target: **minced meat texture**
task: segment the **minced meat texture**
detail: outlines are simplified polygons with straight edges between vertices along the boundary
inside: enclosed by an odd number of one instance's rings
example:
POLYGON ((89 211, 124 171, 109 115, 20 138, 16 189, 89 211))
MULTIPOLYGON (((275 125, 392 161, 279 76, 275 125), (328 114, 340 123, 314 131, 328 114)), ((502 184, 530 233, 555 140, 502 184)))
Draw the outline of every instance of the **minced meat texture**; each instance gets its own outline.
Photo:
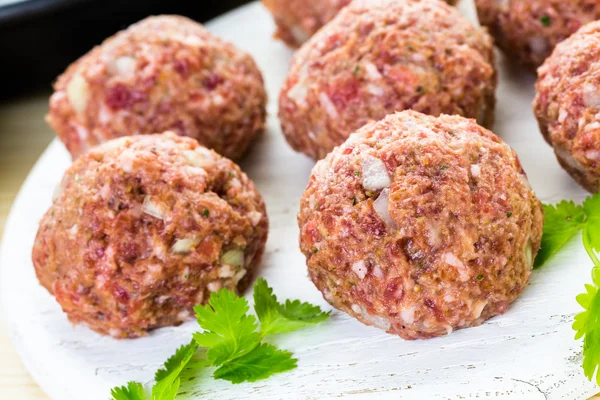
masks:
POLYGON ((531 69, 537 68, 550 55, 556 44, 567 38, 585 24, 600 18, 600 1, 594 0, 475 0, 477 10, 481 24, 488 27, 499 47, 508 54, 510 58, 531 69))
POLYGON ((553 53, 538 70, 537 93, 534 103, 534 111, 545 139, 553 146, 559 162, 571 175, 576 181, 589 191, 594 193, 600 190, 600 22, 594 22, 585 26, 568 39, 558 45, 553 53))
POLYGON ((540 246, 543 221, 542 206, 530 187, 515 152, 496 136, 470 120, 457 116, 443 115, 437 118, 411 111, 388 115, 384 120, 366 125, 316 165, 302 199, 298 219, 300 230, 300 247, 306 258, 310 277, 329 303, 365 323, 410 340, 444 335, 457 329, 478 325, 492 316, 504 313, 527 286, 534 258, 540 246))
POLYGON ((116 139, 93 149, 78 159, 67 171, 58 190, 53 204, 41 220, 32 255, 35 270, 41 284, 54 296, 73 323, 84 323, 97 332, 119 338, 144 336, 148 330, 169 325, 176 325, 193 317, 193 306, 206 302, 211 292, 224 288, 237 291, 245 289, 262 255, 267 235, 268 223, 264 202, 253 184, 237 165, 200 145, 194 140, 168 133, 161 135, 145 135, 116 139))
MULTIPOLYGON (((352 0, 262 0, 262 2, 269 10, 273 15, 277 28, 275 36, 283 41, 291 47, 298 47, 308 40, 311 36, 327 23, 345 6, 349 4, 352 0)), ((456 4, 456 0, 444 0, 448 3, 452 5, 456 4)))
POLYGON ((72 64, 58 79, 54 86, 55 91, 51 98, 47 120, 74 158, 84 153, 91 147, 116 137, 159 132, 171 129, 180 135, 192 137, 204 145, 231 159, 239 159, 246 151, 252 141, 263 131, 266 115, 266 94, 261 74, 251 56, 213 35, 196 22, 180 16, 158 16, 147 18, 114 35, 72 64))
POLYGON ((432 115, 455 114, 478 119, 484 126, 493 123, 496 81, 492 40, 488 34, 470 23, 454 8, 438 0, 355 0, 297 51, 279 97, 279 115, 283 131, 291 147, 316 159, 322 158, 336 146, 341 144, 352 132, 371 120, 377 120, 392 112, 411 109, 432 115))

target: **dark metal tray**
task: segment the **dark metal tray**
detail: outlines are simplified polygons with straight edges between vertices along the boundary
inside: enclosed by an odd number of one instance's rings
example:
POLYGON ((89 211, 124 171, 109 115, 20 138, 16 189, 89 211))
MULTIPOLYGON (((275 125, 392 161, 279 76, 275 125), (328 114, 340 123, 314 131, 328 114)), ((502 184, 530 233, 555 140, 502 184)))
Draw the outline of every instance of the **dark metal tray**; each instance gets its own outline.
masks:
POLYGON ((250 1, 246 0, 27 0, 0 7, 0 99, 27 94, 33 91, 50 90, 51 83, 68 65, 104 39, 134 22, 150 15, 163 14, 181 14, 202 22, 250 1))

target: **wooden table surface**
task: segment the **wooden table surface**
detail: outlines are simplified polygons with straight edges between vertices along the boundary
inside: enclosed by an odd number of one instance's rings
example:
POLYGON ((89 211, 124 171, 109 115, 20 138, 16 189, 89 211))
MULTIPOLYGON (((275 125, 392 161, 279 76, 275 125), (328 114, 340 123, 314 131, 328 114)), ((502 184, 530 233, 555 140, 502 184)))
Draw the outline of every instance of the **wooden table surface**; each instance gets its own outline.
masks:
MULTIPOLYGON (((17 100, 5 103, 0 103, 0 235, 2 234, 4 225, 12 203, 29 171, 43 151, 53 138, 54 134, 44 122, 43 118, 47 110, 48 93, 23 100, 17 100)), ((25 370, 8 336, 0 316, 0 400, 50 400, 46 396, 25 370)))

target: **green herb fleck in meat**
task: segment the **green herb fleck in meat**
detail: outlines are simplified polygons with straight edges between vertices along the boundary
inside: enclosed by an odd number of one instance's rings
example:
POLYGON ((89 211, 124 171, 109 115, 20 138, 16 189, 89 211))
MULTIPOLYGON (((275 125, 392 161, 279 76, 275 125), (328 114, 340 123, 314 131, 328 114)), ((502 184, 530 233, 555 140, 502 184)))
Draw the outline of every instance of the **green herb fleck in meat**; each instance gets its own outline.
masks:
POLYGON ((551 25, 551 20, 550 16, 546 15, 543 15, 540 20, 543 26, 547 27, 551 25))

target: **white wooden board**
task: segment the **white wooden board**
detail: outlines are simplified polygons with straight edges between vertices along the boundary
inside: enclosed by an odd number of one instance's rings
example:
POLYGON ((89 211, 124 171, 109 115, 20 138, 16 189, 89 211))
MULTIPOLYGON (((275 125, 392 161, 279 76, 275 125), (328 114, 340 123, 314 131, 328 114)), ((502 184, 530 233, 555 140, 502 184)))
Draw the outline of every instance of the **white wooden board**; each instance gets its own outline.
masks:
MULTIPOLYGON (((362 324, 337 311, 328 322, 274 339, 278 346, 293 351, 299 360, 299 369, 253 384, 234 385, 205 376, 185 386, 190 398, 215 399, 259 398, 264 399, 320 399, 340 396, 351 398, 453 399, 474 398, 549 400, 560 399, 575 400, 587 398, 600 390, 584 378, 581 368, 581 342, 574 341, 571 325, 574 314, 580 310, 574 299, 590 279, 591 264, 577 239, 542 270, 533 273, 530 286, 505 315, 494 318, 481 326, 455 332, 446 337, 422 341, 406 341, 362 324)), ((53 400, 107 400, 110 387, 132 380, 148 382, 159 365, 198 328, 194 321, 175 328, 163 328, 142 339, 120 341, 101 336, 84 327, 73 327, 50 295, 39 286, 33 272, 30 254, 38 222, 51 203, 51 193, 71 161, 61 143, 54 141, 29 175, 15 203, 7 224, 0 256, 0 292, 5 319, 15 345, 29 371, 53 400)), ((264 74, 270 99, 268 131, 242 164, 243 169, 253 178, 266 200, 271 226, 266 255, 259 274, 267 279, 281 298, 299 298, 329 307, 307 277, 303 256, 298 249, 296 215, 300 199, 313 162, 290 149, 282 137, 276 116, 278 91, 286 72, 291 51, 270 38, 274 28, 269 15, 257 2, 219 18, 208 25, 212 31, 253 54, 264 74)), ((563 198, 581 201, 586 195, 558 165, 551 150, 542 139, 531 111, 534 76, 510 67, 500 57, 498 66, 500 71, 496 132, 515 148, 538 196, 545 202, 555 202, 563 198)), ((472 2, 464 0, 461 9, 473 17, 472 2)))

